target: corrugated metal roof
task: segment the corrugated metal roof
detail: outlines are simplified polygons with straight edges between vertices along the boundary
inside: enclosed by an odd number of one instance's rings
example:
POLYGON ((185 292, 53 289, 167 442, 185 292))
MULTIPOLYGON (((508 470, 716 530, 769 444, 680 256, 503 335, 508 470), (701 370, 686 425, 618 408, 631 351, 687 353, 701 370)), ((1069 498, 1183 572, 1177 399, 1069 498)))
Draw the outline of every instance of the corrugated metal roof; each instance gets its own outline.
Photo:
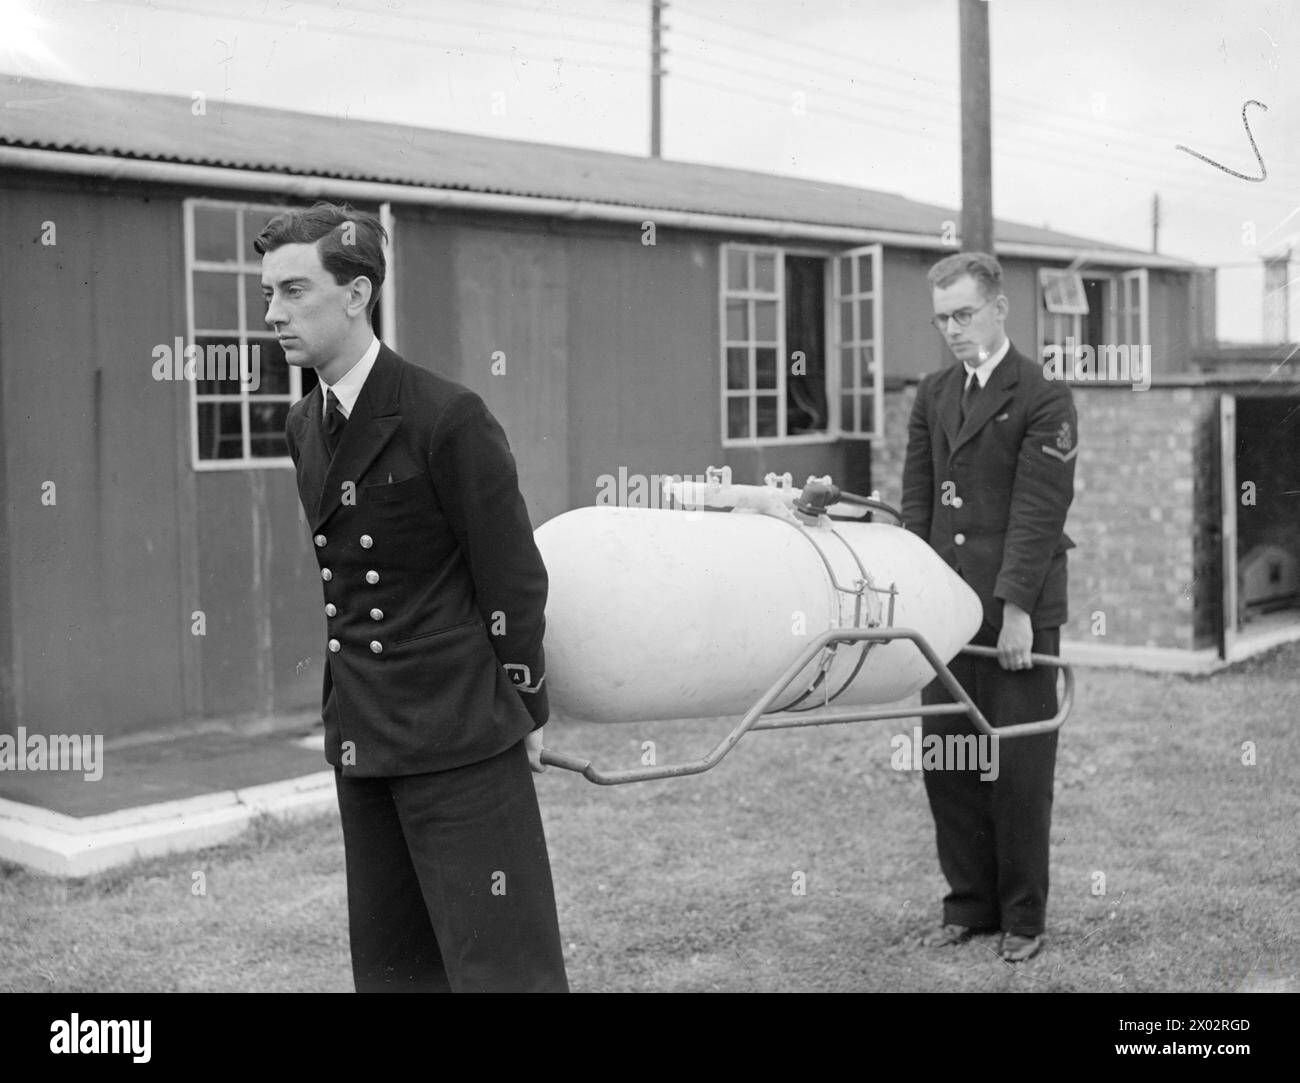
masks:
MULTIPOLYGON (((886 192, 708 165, 645 158, 572 147, 500 139, 442 130, 285 111, 208 99, 204 116, 194 116, 189 98, 4 76, 0 78, 0 144, 141 159, 511 195, 582 200, 599 203, 902 232, 937 237, 945 220, 959 220, 958 212, 886 192)), ((1124 247, 998 219, 997 240, 1131 253, 1140 265, 1145 254, 1124 247)))

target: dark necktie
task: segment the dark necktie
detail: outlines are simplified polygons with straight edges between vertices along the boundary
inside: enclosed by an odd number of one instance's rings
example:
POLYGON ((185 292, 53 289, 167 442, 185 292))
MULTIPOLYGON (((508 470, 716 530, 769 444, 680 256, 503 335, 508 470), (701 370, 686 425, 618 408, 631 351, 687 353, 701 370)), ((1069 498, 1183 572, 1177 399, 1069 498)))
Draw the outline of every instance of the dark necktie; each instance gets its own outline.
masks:
POLYGON ((980 390, 979 378, 972 373, 964 391, 961 403, 961 422, 964 424, 966 418, 971 411, 973 403, 980 390))
POLYGON ((331 458, 333 457, 347 419, 342 410, 339 401, 331 389, 326 397, 325 432, 325 442, 331 458))

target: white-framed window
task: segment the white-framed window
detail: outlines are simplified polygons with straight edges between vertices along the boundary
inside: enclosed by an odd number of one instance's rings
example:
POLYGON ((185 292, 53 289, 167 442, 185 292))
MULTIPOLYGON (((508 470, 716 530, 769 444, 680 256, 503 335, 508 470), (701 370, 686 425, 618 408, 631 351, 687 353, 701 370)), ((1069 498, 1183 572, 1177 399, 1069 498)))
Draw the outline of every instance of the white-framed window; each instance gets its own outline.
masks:
POLYGON ((836 419, 840 435, 847 438, 870 439, 883 433, 883 373, 881 363, 881 300, 882 248, 879 244, 853 249, 834 258, 834 314, 837 325, 836 340, 839 358, 836 419))
POLYGON ((722 367, 723 393, 722 416, 724 444, 783 438, 789 434, 783 409, 785 366, 777 361, 785 356, 784 289, 778 285, 784 274, 784 250, 744 245, 726 245, 723 250, 721 300, 723 363, 722 367))
POLYGON ((269 219, 288 208, 284 206, 197 198, 184 200, 184 217, 188 348, 196 348, 197 378, 190 380, 192 466, 197 470, 234 469, 292 466, 283 433, 289 407, 315 382, 309 369, 305 388, 302 369, 287 365, 275 335, 263 320, 266 308, 261 289, 261 257, 252 249, 253 241, 269 219), (245 363, 241 372, 211 366, 211 360, 228 357, 233 346, 245 363))
POLYGON ((1048 297, 1052 295, 1062 272, 1056 269, 1039 269, 1039 299, 1037 308, 1040 359, 1049 346, 1059 346, 1064 350, 1071 339, 1076 347, 1091 345, 1095 351, 1103 346, 1148 345, 1148 328, 1147 269, 1137 269, 1116 275, 1104 272, 1086 272, 1080 276, 1085 304, 1080 306, 1084 311, 1051 311, 1051 308, 1074 307, 1049 304, 1048 297))
POLYGON ((883 430, 883 380, 880 369, 881 333, 880 305, 881 251, 879 244, 846 252, 734 243, 720 245, 720 366, 722 446, 728 447, 827 442, 844 437, 873 439, 883 430))

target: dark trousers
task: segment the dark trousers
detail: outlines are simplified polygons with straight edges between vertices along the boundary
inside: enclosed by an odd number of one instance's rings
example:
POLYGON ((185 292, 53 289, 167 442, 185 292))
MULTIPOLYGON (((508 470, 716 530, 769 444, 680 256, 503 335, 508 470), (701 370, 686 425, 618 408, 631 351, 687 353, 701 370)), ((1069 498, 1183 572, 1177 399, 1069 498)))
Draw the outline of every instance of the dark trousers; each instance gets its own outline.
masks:
MULTIPOLYGON (((951 889, 944 899, 944 922, 1031 936, 1043 932, 1049 879, 1049 843, 1057 733, 1000 739, 998 778, 981 782, 979 769, 924 771, 924 780, 936 828, 939 865, 951 889)), ((1014 672, 1002 669, 998 661, 961 654, 948 667, 993 727, 1051 718, 1057 709, 1056 667, 1039 666, 1014 672)), ((975 730, 964 714, 923 718, 922 735, 971 734, 975 730)), ((1034 630, 1032 648, 1036 654, 1059 654, 1059 628, 1034 630)), ((936 679, 922 691, 923 704, 952 703, 952 698, 936 679)), ((996 647, 998 632, 986 623, 972 643, 996 647)))
POLYGON ((351 953, 356 991, 568 991, 547 850, 526 749, 522 741, 505 752, 473 765, 435 773, 384 778, 345 778, 336 768, 336 782, 344 836, 351 953))

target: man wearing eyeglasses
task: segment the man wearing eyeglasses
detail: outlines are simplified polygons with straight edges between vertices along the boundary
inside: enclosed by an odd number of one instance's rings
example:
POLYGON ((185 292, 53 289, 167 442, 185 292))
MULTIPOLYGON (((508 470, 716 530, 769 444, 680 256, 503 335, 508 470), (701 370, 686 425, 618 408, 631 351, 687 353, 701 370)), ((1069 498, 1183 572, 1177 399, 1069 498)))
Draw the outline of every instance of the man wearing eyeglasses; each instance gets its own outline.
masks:
MULTIPOLYGON (((903 481, 904 524, 932 546, 981 597, 985 621, 972 643, 997 647, 998 659, 959 655, 949 667, 992 726, 1050 719, 1057 710, 1055 668, 1031 664, 1030 653, 1058 654, 1060 627, 1067 617, 1067 550, 1074 546, 1063 529, 1072 498, 1078 423, 1068 384, 1046 380, 1042 368, 1017 351, 1004 332, 1009 308, 998 260, 985 253, 958 253, 940 261, 929 271, 936 325, 956 362, 921 379, 911 417, 903 481)), ((1048 885, 1049 839, 1057 733, 1001 741, 998 777, 982 782, 979 770, 927 770, 923 777, 935 822, 939 863, 950 889, 944 899, 942 922, 921 943, 936 948, 961 943, 982 932, 1002 932, 997 952, 1010 963, 1029 959, 1042 948, 1048 885)), ((968 734, 972 727, 963 714, 923 718, 923 735, 968 734)), ((921 693, 924 704, 953 702, 937 679, 921 693)))

